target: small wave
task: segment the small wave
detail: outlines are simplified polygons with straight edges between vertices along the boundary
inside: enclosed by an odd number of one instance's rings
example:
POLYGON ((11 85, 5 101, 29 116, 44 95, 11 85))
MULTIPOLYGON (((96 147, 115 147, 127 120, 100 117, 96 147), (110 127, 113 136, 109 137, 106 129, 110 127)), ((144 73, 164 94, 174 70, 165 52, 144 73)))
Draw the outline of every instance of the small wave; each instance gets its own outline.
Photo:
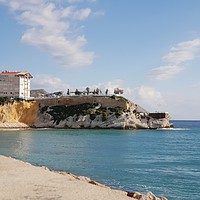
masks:
POLYGON ((27 128, 0 128, 0 131, 14 131, 27 130, 27 128))
POLYGON ((165 130, 176 131, 180 131, 191 130, 189 128, 160 128, 157 130, 165 130))

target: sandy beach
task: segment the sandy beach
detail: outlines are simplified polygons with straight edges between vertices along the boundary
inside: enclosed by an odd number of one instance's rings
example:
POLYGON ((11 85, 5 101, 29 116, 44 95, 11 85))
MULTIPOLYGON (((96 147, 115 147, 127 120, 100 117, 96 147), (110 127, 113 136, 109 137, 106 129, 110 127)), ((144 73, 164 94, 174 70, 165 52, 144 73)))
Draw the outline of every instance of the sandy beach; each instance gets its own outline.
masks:
POLYGON ((0 155, 0 200, 23 200, 27 199, 36 200, 131 200, 167 200, 165 197, 159 198, 150 192, 145 195, 137 192, 127 192, 118 190, 114 190, 108 187, 94 181, 86 177, 78 176, 65 172, 60 172, 52 171, 45 167, 34 166, 29 163, 24 162, 13 158, 7 157, 0 155))
POLYGON ((126 196, 126 192, 120 191, 116 191, 104 186, 99 186, 92 184, 90 184, 82 178, 82 180, 79 180, 75 177, 66 173, 61 174, 57 172, 50 171, 50 170, 44 167, 37 167, 25 162, 21 161, 9 157, 1 156, 0 154, 0 200, 13 200, 34 199, 38 199, 45 200, 49 199, 62 200, 95 200, 99 199, 104 200, 128 200, 131 198, 126 196))

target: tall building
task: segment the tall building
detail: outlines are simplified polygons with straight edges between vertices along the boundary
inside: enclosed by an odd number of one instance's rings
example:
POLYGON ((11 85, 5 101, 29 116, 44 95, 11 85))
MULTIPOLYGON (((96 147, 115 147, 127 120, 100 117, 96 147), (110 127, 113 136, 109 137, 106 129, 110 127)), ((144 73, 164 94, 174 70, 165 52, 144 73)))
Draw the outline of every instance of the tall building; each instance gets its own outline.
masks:
POLYGON ((4 72, 0 72, 0 96, 6 97, 4 96, 12 97, 16 97, 26 99, 30 97, 30 78, 33 78, 31 74, 27 72, 18 72, 2 71, 4 72))

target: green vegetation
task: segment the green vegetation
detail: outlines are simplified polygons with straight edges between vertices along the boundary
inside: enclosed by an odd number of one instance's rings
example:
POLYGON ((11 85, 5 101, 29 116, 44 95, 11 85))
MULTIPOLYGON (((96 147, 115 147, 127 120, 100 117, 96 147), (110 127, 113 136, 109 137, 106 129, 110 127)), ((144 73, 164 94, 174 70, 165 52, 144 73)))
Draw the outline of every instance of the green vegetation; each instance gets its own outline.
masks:
POLYGON ((4 104, 9 102, 10 100, 10 98, 8 97, 0 97, 0 105, 4 105, 4 104))
POLYGON ((111 99, 116 99, 116 95, 111 95, 113 96, 110 96, 111 99))
POLYGON ((24 101, 24 99, 20 98, 16 98, 13 100, 16 100, 18 102, 24 101))
POLYGON ((24 99, 20 98, 16 98, 6 97, 8 96, 2 97, 0 95, 0 105, 3 105, 7 103, 13 103, 14 101, 21 102, 19 101, 24 101, 24 99))
MULTIPOLYGON (((59 106, 49 106, 50 110, 46 112, 49 114, 53 117, 54 123, 56 122, 57 125, 63 120, 70 116, 72 116, 77 115, 77 116, 81 115, 85 116, 83 115, 91 114, 91 109, 95 108, 96 104, 92 104, 86 103, 85 104, 75 105, 67 106, 63 105, 59 106)), ((48 107, 44 107, 41 109, 41 113, 42 113, 48 109, 48 107)))
POLYGON ((99 104, 97 103, 92 103, 94 104, 86 103, 84 104, 67 106, 63 105, 53 106, 45 106, 41 107, 40 111, 43 115, 44 112, 46 112, 52 116, 54 121, 57 125, 63 120, 71 116, 74 117, 76 116, 77 117, 81 115, 83 116, 88 115, 90 115, 90 120, 93 120, 99 115, 103 116, 102 117, 102 121, 106 121, 108 119, 109 115, 113 114, 117 117, 121 116, 124 111, 125 111, 123 108, 119 107, 111 108, 101 107, 97 109, 94 108, 99 104))
POLYGON ((40 112, 43 113, 46 111, 47 111, 48 107, 49 106, 44 105, 46 106, 41 107, 41 108, 40 112))
POLYGON ((122 115, 122 114, 125 110, 123 108, 119 107, 115 107, 113 108, 109 108, 109 109, 111 113, 115 113, 115 115, 117 118, 122 115))
POLYGON ((105 111, 102 115, 102 121, 106 121, 108 118, 108 113, 106 112, 105 111))
MULTIPOLYGON (((99 107, 101 108, 98 108, 95 112, 96 117, 98 115, 102 115, 102 121, 106 121, 108 118, 108 116, 107 109, 103 107, 99 107)), ((91 119, 91 118, 90 117, 90 119, 91 119)))

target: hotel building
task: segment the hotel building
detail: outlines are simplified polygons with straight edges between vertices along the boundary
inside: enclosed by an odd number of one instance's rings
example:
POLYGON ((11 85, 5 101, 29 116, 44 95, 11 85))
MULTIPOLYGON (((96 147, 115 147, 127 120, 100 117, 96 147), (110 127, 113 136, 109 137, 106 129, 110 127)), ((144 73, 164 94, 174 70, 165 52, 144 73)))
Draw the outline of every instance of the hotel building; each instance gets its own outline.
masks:
POLYGON ((0 96, 6 97, 5 96, 11 97, 20 98, 26 99, 30 97, 30 78, 33 78, 31 74, 27 72, 18 72, 2 71, 4 72, 0 72, 0 96))

